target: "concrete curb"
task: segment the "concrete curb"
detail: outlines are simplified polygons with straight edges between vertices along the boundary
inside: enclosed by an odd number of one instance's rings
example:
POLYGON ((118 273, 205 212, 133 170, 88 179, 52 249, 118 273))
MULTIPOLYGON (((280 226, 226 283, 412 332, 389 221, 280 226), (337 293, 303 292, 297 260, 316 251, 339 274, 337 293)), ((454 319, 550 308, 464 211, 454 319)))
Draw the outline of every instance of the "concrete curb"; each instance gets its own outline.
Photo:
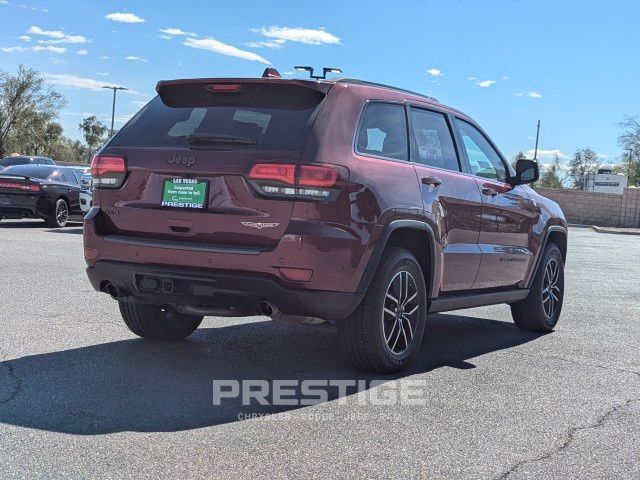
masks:
POLYGON ((640 232, 628 231, 612 231, 602 227, 592 226, 590 227, 595 231, 599 233, 610 234, 635 235, 640 237, 640 232))

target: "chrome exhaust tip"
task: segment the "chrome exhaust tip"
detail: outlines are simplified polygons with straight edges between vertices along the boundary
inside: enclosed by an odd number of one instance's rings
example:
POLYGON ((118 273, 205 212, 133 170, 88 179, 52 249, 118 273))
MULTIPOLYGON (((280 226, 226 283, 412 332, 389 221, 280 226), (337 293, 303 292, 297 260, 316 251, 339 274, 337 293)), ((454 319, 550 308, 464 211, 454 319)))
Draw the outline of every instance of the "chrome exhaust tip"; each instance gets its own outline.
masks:
POLYGON ((268 302, 264 301, 266 302, 260 302, 258 305, 257 309, 259 314, 269 317, 271 317, 274 313, 275 308, 268 302))
POLYGON ((121 297, 121 293, 118 287, 112 283, 108 283, 105 287, 105 292, 111 296, 111 298, 115 299, 116 300, 120 298, 121 297))

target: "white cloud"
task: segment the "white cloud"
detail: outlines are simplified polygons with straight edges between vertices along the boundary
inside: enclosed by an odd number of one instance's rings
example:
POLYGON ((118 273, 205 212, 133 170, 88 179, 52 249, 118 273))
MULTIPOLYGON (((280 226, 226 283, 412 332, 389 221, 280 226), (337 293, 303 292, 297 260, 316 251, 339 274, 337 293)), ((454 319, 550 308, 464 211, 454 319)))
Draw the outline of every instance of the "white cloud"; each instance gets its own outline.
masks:
POLYGON ((81 49, 75 52, 77 53, 75 54, 83 56, 88 55, 89 51, 85 49, 81 49))
POLYGON ((9 5, 9 2, 6 0, 0 0, 0 4, 3 5, 9 5))
POLYGON ((149 102, 145 101, 139 101, 135 100, 137 101, 130 101, 135 105, 141 107, 146 105, 149 102))
POLYGON ((111 75, 107 72, 96 72, 95 74, 99 76, 106 77, 111 75))
POLYGON ((30 42, 31 41, 31 37, 27 35, 22 35, 18 38, 21 40, 26 42, 30 42))
POLYGON ((270 62, 264 58, 252 52, 242 50, 236 47, 232 46, 211 38, 198 39, 190 38, 186 38, 182 45, 192 48, 201 49, 210 51, 224 55, 231 56, 253 61, 257 61, 266 64, 270 64, 270 62))
POLYGON ((428 70, 427 71, 426 73, 430 76, 435 77, 439 77, 443 76, 442 71, 436 68, 432 68, 428 70))
POLYGON ((196 33, 190 32, 186 32, 184 31, 179 28, 166 28, 164 29, 160 29, 159 31, 166 36, 170 37, 179 36, 197 37, 198 35, 196 33))
POLYGON ((496 81, 494 80, 482 80, 484 81, 479 81, 475 84, 478 86, 485 88, 491 87, 492 85, 496 83, 496 81))
MULTIPOLYGON (((565 159, 570 158, 558 149, 554 149, 548 150, 538 149, 537 154, 537 159, 553 158, 557 155, 561 159, 565 159)), ((527 158, 533 158, 534 156, 535 150, 528 150, 526 153, 527 158)))
POLYGON ((137 61, 147 63, 148 61, 148 60, 137 56, 131 55, 130 55, 126 57, 126 60, 133 61, 137 61))
POLYGON ((46 37, 50 40, 39 40, 38 43, 45 44, 83 44, 87 42, 87 38, 80 35, 69 35, 61 30, 45 30, 37 26, 31 26, 26 33, 33 35, 37 35, 46 37))
POLYGON ((118 12, 114 12, 106 15, 105 14, 105 18, 112 21, 120 23, 142 23, 146 21, 144 19, 132 13, 118 12))
POLYGON ((16 46, 10 47, 4 47, 0 48, 0 50, 8 53, 29 51, 38 52, 47 51, 51 53, 60 54, 65 53, 67 49, 63 47, 47 46, 36 45, 31 47, 16 46))
POLYGON ((542 98, 542 96, 539 92, 535 91, 532 91, 528 93, 528 96, 531 98, 538 99, 542 98))
MULTIPOLYGON (((117 123, 125 123, 135 114, 124 114, 122 115, 116 115, 113 120, 117 123)), ((111 115, 109 114, 102 114, 100 117, 101 119, 110 121, 111 119, 111 115)))
POLYGON ((35 46, 30 48, 35 52, 46 51, 53 53, 60 54, 64 53, 68 50, 64 47, 58 47, 49 45, 44 47, 42 46, 35 46))
MULTIPOLYGON (((50 83, 73 88, 79 89, 96 90, 94 91, 101 90, 105 86, 113 87, 116 86, 122 86, 109 82, 105 82, 89 78, 80 77, 68 74, 50 74, 45 76, 50 83)), ((125 92, 136 94, 136 90, 128 90, 125 92)))
POLYGON ((287 41, 300 42, 306 44, 316 45, 327 44, 340 44, 340 38, 333 34, 322 29, 311 29, 295 27, 296 28, 288 27, 271 26, 269 27, 263 27, 259 29, 252 29, 252 32, 259 33, 268 38, 277 39, 285 42, 287 41))
POLYGON ((245 43, 246 46, 252 48, 265 48, 278 49, 282 48, 285 41, 280 39, 275 40, 254 42, 245 43))
POLYGON ((479 80, 479 78, 474 76, 471 76, 466 79, 470 81, 475 81, 479 80))
POLYGON ((28 9, 32 11, 45 13, 49 13, 49 9, 31 6, 22 4, 23 5, 19 5, 20 8, 28 9))
POLYGON ((111 60, 115 57, 111 56, 101 56, 100 58, 103 60, 111 60))
POLYGON ((172 40, 173 37, 172 37, 168 35, 163 34, 159 35, 159 38, 165 40, 172 40))

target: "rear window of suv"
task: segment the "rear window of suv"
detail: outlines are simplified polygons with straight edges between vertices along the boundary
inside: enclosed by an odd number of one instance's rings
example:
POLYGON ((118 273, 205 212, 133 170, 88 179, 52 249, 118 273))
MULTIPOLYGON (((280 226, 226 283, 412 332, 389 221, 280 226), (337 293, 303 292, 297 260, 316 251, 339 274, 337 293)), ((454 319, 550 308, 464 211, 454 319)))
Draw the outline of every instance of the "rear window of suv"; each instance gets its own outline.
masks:
POLYGON ((226 95, 219 100, 214 96, 205 102, 202 98, 187 99, 186 103, 192 102, 193 106, 184 104, 184 100, 177 102, 178 106, 166 106, 160 97, 156 97, 145 107, 116 135, 111 144, 115 146, 150 147, 187 147, 209 149, 234 148, 295 151, 302 151, 324 95, 311 89, 291 89, 285 101, 280 102, 277 98, 269 97, 269 92, 226 95))

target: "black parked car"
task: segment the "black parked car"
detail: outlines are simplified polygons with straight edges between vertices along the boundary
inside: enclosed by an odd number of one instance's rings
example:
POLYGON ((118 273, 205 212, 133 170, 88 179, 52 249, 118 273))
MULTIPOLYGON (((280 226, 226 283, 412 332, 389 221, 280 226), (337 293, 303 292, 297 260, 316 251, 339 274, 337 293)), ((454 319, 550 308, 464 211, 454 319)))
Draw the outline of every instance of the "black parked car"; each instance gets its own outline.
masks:
POLYGON ((0 160, 0 170, 7 167, 19 165, 57 165, 51 158, 38 156, 15 156, 8 156, 0 160))
POLYGON ((69 168, 52 165, 19 165, 6 168, 0 172, 0 218, 43 218, 49 227, 63 227, 71 220, 82 221, 82 213, 80 207, 80 193, 85 191, 81 185, 82 172, 69 168))

